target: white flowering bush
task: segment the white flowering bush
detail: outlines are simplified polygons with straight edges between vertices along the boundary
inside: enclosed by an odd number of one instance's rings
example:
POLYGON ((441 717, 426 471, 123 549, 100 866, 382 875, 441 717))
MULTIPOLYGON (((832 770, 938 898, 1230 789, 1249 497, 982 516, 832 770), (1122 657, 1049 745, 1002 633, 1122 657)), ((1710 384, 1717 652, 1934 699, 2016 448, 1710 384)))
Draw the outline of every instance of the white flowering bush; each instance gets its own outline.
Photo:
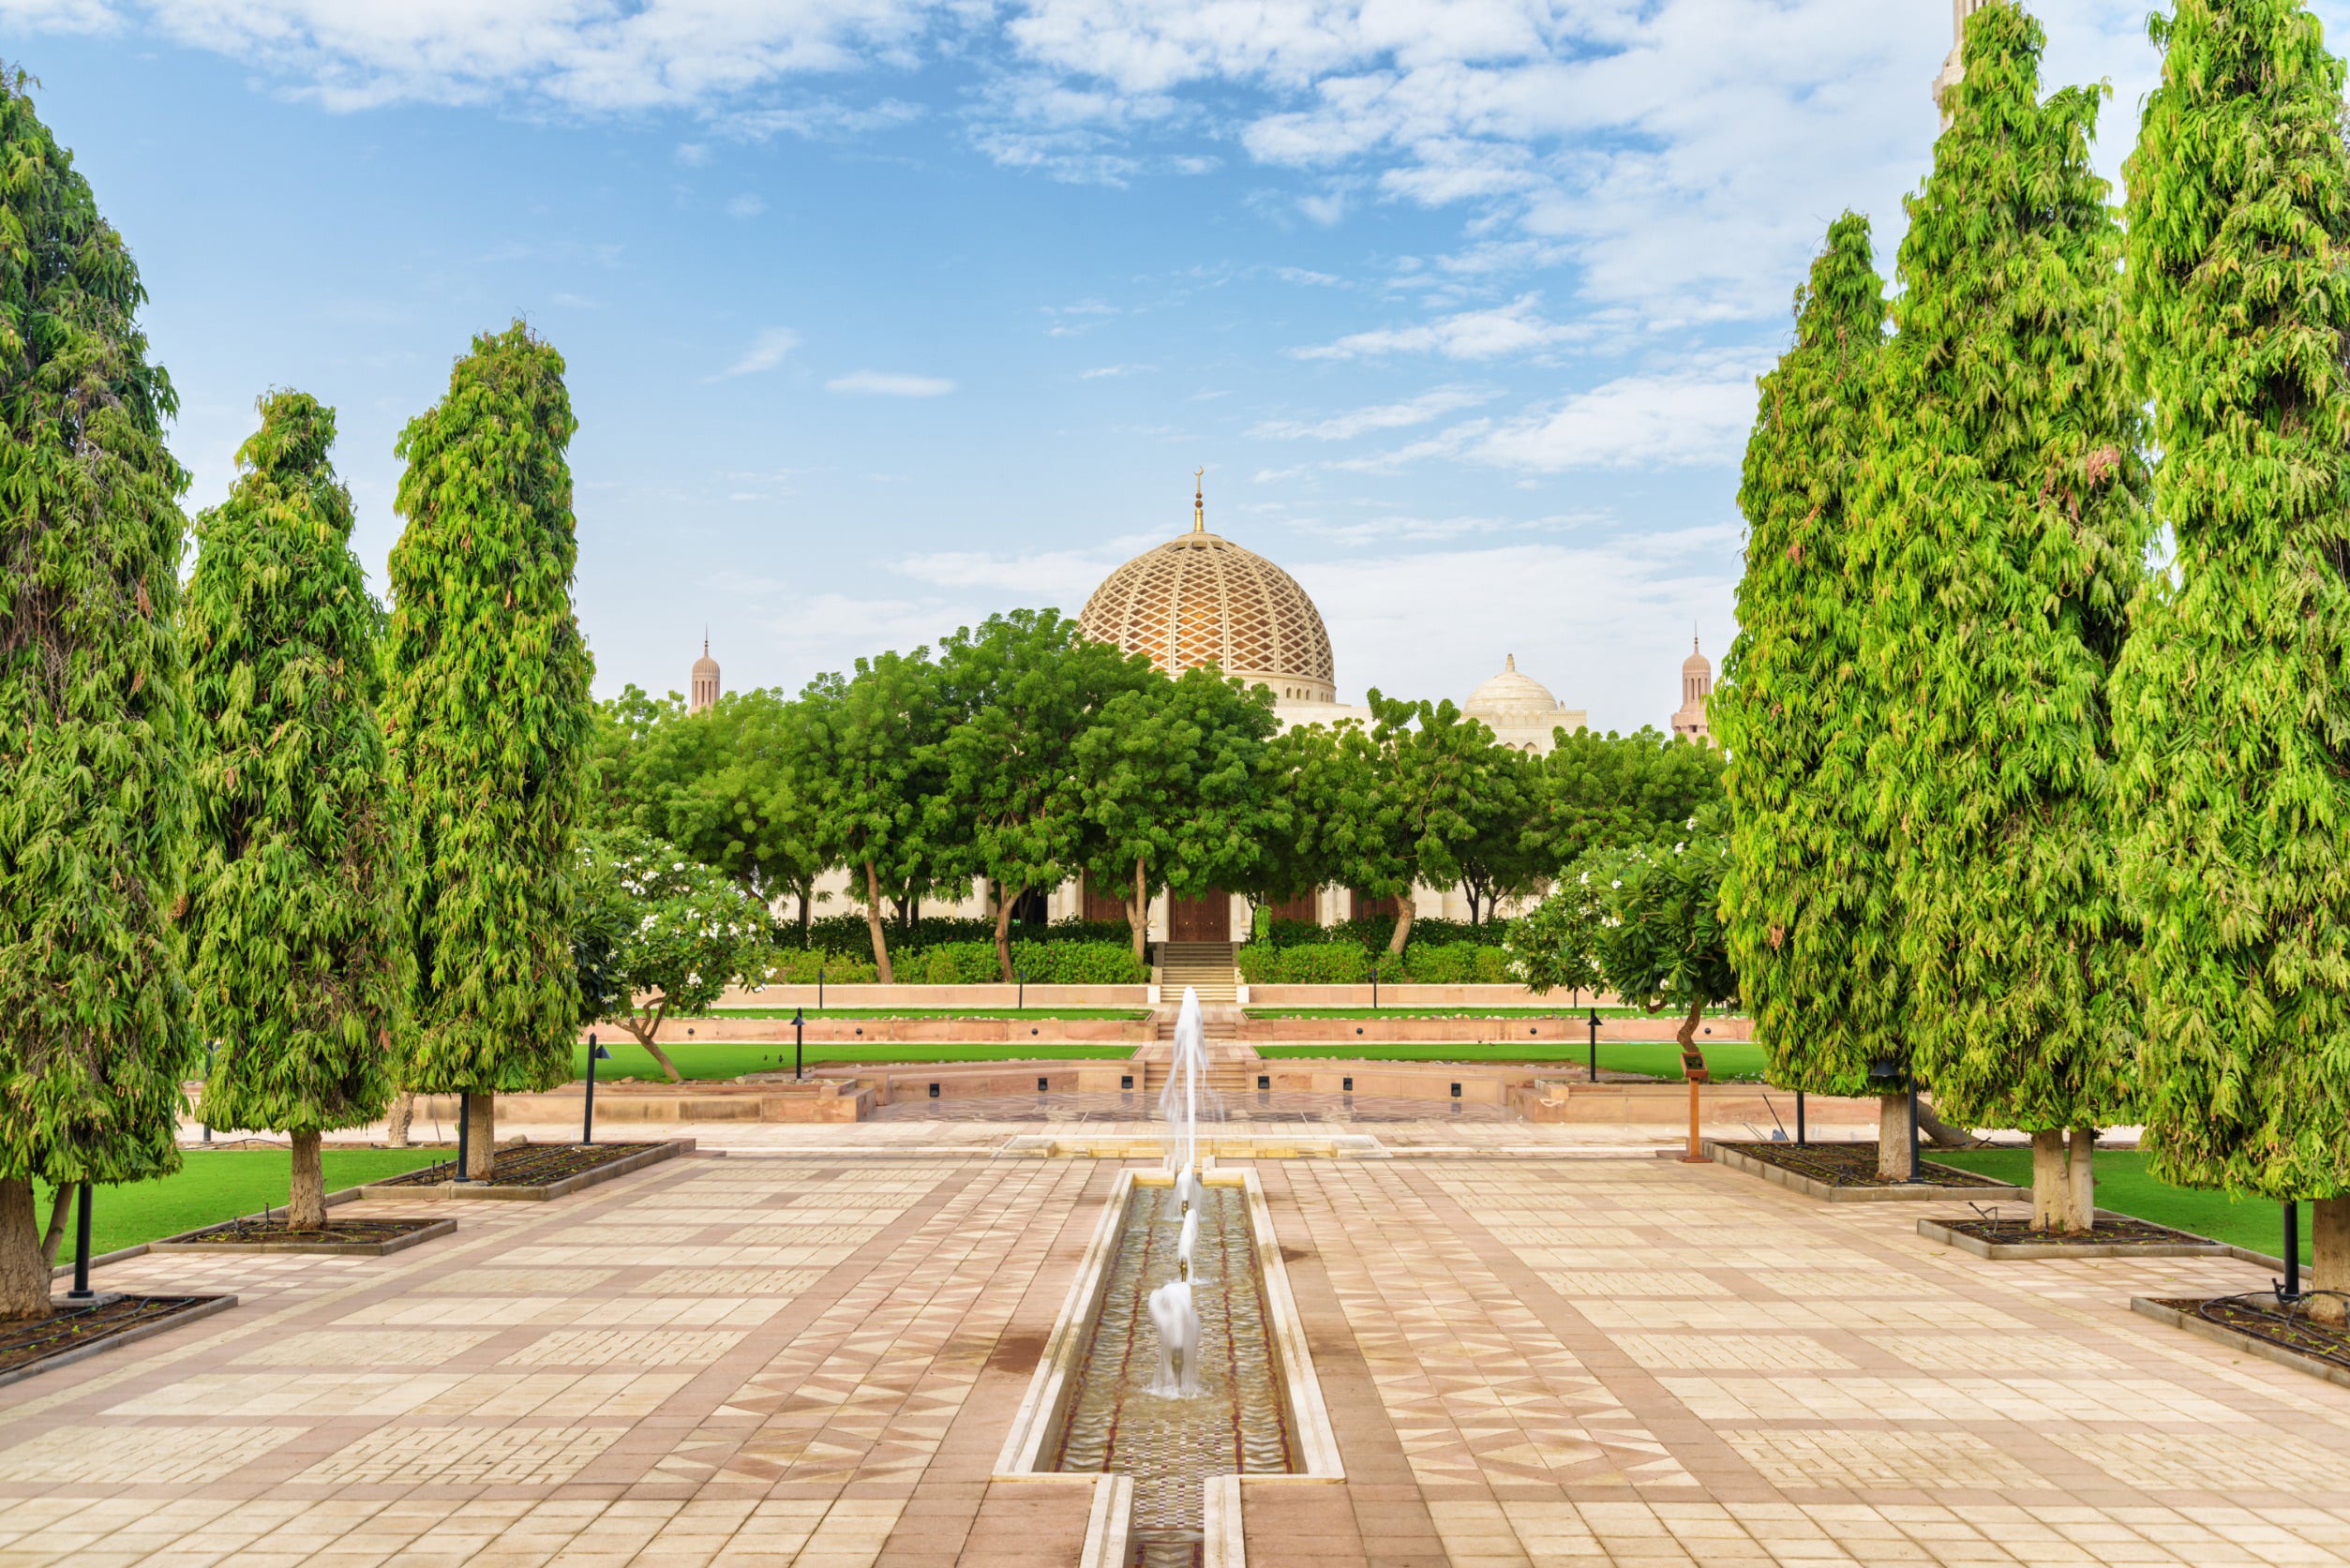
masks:
POLYGON ((632 829, 580 834, 575 950, 588 1017, 619 1023, 651 1054, 673 1083, 682 1076, 657 1042, 657 1032, 666 1018, 700 1011, 740 979, 759 987, 771 958, 771 924, 767 910, 724 874, 688 860, 672 844, 632 829))

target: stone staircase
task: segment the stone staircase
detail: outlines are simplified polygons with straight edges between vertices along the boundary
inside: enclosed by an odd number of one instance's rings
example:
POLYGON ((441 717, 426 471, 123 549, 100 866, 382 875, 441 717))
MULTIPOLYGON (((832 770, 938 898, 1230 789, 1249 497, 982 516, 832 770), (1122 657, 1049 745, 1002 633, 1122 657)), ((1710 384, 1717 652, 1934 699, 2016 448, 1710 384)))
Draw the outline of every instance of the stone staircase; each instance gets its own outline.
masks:
POLYGON ((1237 1003, 1237 978, 1232 942, 1165 942, 1159 945, 1159 982, 1162 1001, 1169 1008, 1179 1004, 1185 987, 1194 988, 1204 1008, 1231 1007, 1237 1003))

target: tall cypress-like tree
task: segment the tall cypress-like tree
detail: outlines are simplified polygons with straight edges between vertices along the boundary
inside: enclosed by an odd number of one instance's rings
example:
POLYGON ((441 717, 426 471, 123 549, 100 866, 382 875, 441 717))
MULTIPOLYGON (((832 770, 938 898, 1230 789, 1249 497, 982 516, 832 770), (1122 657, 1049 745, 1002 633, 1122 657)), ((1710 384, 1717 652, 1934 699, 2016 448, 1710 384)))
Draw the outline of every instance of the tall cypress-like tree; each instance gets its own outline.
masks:
MULTIPOLYGON (((2126 893, 2144 928, 2146 1143, 2154 1173, 2178 1184, 2316 1202, 2314 1286, 2350 1292, 2350 886, 2342 851, 2350 825, 2350 394, 2342 344, 2350 336, 2350 176, 2341 135, 2343 65, 2326 51, 2319 22, 2297 0, 2182 0, 2152 27, 2165 60, 2130 165, 2127 300, 2134 357, 2156 409, 2157 509, 2175 532, 2175 581, 2159 579, 2144 598, 2115 687, 2120 799, 2130 819, 2120 861, 2126 893)), ((2313 1297, 2312 1315, 2343 1321, 2343 1295, 2313 1297)))
POLYGON ((176 401, 135 320, 145 296, 127 249, 32 105, 23 76, 0 74, 0 1319, 37 1319, 50 1314, 50 1264, 69 1183, 127 1181, 174 1169, 181 1085, 197 1057, 172 920, 187 850, 187 718, 177 610, 186 475, 165 449, 160 427, 176 401), (60 1198, 45 1249, 32 1185, 56 1183, 60 1198))
POLYGON ((384 709, 401 809, 406 908, 418 975, 402 1082, 412 1090, 467 1094, 472 1121, 469 1175, 489 1174, 494 1140, 494 1092, 545 1089, 570 1079, 579 1002, 569 937, 570 876, 594 720, 590 693, 592 661, 575 621, 571 594, 576 553, 567 445, 576 428, 558 352, 517 321, 504 333, 480 336, 455 366, 446 397, 406 427, 397 452, 407 462, 396 503, 407 525, 391 556, 390 681, 384 709))
MULTIPOLYGON (((1727 942, 1776 1085, 1817 1093, 1861 1094, 1873 1061, 1907 1061, 1908 1017, 1886 844, 1867 802, 1867 749, 1887 717, 1885 704, 1858 666, 1866 587, 1848 558, 1855 480, 1881 356, 1886 310, 1866 219, 1848 212, 1836 220, 1795 303, 1795 341, 1760 385, 1758 419, 1746 450, 1739 500, 1749 530, 1736 607, 1740 628, 1708 713, 1726 754, 1731 854, 1722 880, 1727 942)), ((1905 1097, 1886 1096, 1880 1119, 1879 1174, 1907 1175, 1905 1097)))
POLYGON ((199 555, 183 610, 192 695, 196 844, 187 920, 189 984, 201 1030, 218 1046, 200 1106, 208 1126, 275 1128, 292 1135, 289 1225, 312 1229, 326 1223, 321 1149, 322 1130, 365 1124, 382 1112, 392 1091, 392 1046, 412 970, 397 875, 396 825, 380 723, 382 613, 349 546, 352 504, 329 460, 335 413, 303 393, 279 391, 261 399, 262 427, 239 453, 240 475, 226 502, 198 518, 199 555))
POLYGON ((2150 539, 2142 423, 2121 347, 2118 218, 2088 156, 2103 86, 2040 93, 2041 25, 2010 0, 1994 0, 1967 20, 1963 79, 1900 253, 1901 292, 1880 394, 1884 437, 1867 459, 1858 545, 1874 597, 1862 651, 1889 709, 1871 760, 1876 800, 1891 836, 1919 1074, 1953 1119, 2033 1132, 2035 1226, 2086 1231, 2094 1219, 2088 1167, 2097 1127, 2127 1115, 2139 1013, 2127 974, 2135 938, 2119 908, 2111 827, 2107 689, 2150 539))

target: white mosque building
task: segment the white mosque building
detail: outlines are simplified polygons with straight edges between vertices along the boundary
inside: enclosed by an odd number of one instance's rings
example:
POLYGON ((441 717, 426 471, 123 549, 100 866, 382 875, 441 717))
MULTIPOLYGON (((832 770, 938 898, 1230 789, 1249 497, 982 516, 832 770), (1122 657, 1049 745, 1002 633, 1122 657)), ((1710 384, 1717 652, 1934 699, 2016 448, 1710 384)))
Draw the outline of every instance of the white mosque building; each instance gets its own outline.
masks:
MULTIPOLYGON (((1196 488, 1191 530, 1117 566, 1090 595, 1077 620, 1088 635, 1145 656, 1166 675, 1210 665, 1241 680, 1269 687, 1282 726, 1371 720, 1369 708, 1341 702, 1329 636, 1320 613, 1302 587, 1280 566, 1205 528, 1204 499, 1196 488)), ((1505 653, 1503 668, 1461 701, 1461 713, 1484 724, 1501 743, 1536 756, 1549 753, 1560 732, 1585 727, 1586 710, 1568 708, 1505 653)), ((1154 903, 1149 928, 1152 940, 1245 939, 1250 911, 1238 895, 1174 901, 1161 894, 1154 903)), ((1669 720, 1672 732, 1704 743, 1711 663, 1694 649, 1682 669, 1681 706, 1669 720)), ((1044 918, 1125 918, 1116 895, 1091 892, 1081 878, 1044 898, 1044 918)), ((1355 914, 1354 896, 1344 889, 1327 889, 1273 911, 1277 917, 1332 923, 1355 914)), ((1414 916, 1466 919, 1468 902, 1457 888, 1422 888, 1414 894, 1414 916)), ((705 647, 692 670, 692 711, 715 703, 722 688, 719 666, 705 647)), ((835 910, 854 903, 844 874, 833 873, 818 884, 818 903, 835 910)), ((978 918, 989 913, 980 895, 957 902, 924 901, 927 913, 978 918)))

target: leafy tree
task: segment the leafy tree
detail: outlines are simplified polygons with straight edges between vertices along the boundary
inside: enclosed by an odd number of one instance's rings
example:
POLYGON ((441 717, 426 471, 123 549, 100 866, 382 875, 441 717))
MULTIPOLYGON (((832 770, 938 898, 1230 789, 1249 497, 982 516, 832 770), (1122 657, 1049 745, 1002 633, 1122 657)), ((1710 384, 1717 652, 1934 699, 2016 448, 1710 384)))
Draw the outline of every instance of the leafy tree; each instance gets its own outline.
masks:
POLYGON ((1870 759, 1871 787, 1889 828, 1918 1074, 1953 1120, 2034 1132, 2035 1226, 2085 1232, 2095 1218, 2087 1175, 2096 1127, 2129 1115, 2138 1011, 2126 975, 2134 939, 2119 911, 2108 809, 2106 688, 2149 539, 2139 411, 2123 364, 2118 295, 2119 229, 2088 154, 2103 86, 2038 95, 2042 27, 2009 0, 1993 0, 1966 22, 1965 73, 1901 248, 1897 325, 1876 401, 1890 416, 1865 478, 1856 566, 1875 590, 1861 652, 1889 709, 1870 759))
POLYGON ((1145 960, 1149 900, 1162 888, 1182 898, 1245 882, 1265 844, 1286 832, 1287 814, 1268 786, 1265 750, 1276 725, 1268 689, 1246 690, 1209 668, 1192 668, 1173 679, 1149 679, 1110 696, 1074 742, 1074 781, 1083 815, 1077 854, 1102 883, 1121 888, 1135 959, 1145 960))
POLYGON ((352 503, 329 461, 335 413, 303 393, 279 391, 261 399, 262 427, 239 453, 240 475, 226 503, 199 516, 200 552, 182 609, 192 696, 196 852, 184 926, 196 1022, 219 1045, 199 1107, 208 1125, 277 1129, 292 1135, 288 1224, 300 1229, 325 1225, 322 1131, 369 1123, 390 1099, 393 1038, 413 974, 401 915, 396 818, 375 705, 382 687, 378 644, 383 617, 349 546, 352 503))
POLYGON ((1514 965, 1528 985, 1540 993, 1564 986, 1596 990, 1602 982, 1624 1002, 1655 1012, 1673 1007, 1684 1014, 1676 1036, 1685 1069, 1695 1078, 1707 1070, 1697 1035, 1706 1008, 1737 999, 1739 990, 1721 918, 1723 878, 1729 861, 1729 844, 1720 833, 1688 829, 1681 841, 1599 851, 1580 863, 1536 910, 1514 922, 1507 940, 1514 965))
POLYGON ((828 866, 818 850, 811 804, 792 790, 786 760, 795 729, 789 701, 772 690, 752 690, 723 696, 712 709, 681 721, 679 736, 698 731, 699 745, 673 747, 682 759, 666 791, 665 834, 692 859, 723 872, 765 907, 779 897, 793 896, 803 946, 811 914, 815 882, 828 866))
POLYGON ((390 686, 385 704, 396 787, 402 797, 407 918, 417 963, 417 992, 402 1082, 408 1089, 469 1095, 473 1131, 469 1175, 486 1177, 494 1154, 494 1092, 542 1089, 570 1080, 579 1000, 569 933, 573 836, 585 807, 585 775, 595 725, 589 687, 593 663, 576 626, 570 596, 576 553, 567 446, 576 428, 558 352, 518 322, 502 334, 480 336, 455 366, 446 398, 406 426, 396 451, 407 463, 396 501, 407 526, 391 557, 390 686))
MULTIPOLYGON (((2143 926, 2145 1138, 2154 1173, 2183 1185, 2316 1202, 2314 1286, 2350 1292, 2350 885, 2341 874, 2350 801, 2350 391, 2342 347, 2350 327, 2350 178, 2341 137, 2343 65, 2325 50, 2319 22, 2295 0, 2182 0, 2151 28, 2165 59, 2129 167, 2127 312, 2141 387, 2155 408, 2156 509, 2175 533, 2175 583, 2158 578, 2142 598, 2114 688, 2124 889, 2143 926)), ((2312 1315, 2342 1322, 2343 1295, 2313 1297, 2312 1315)))
POLYGON ((653 1057, 673 1083, 683 1077, 656 1040, 666 1018, 707 1008, 732 983, 762 984, 770 953, 767 910, 723 873, 689 860, 679 847, 628 829, 581 834, 578 844, 578 926, 594 936, 574 948, 582 960, 581 989, 596 1009, 587 1016, 618 1022, 653 1057))
MULTIPOLYGON (((1834 222, 1796 303, 1795 341, 1761 385, 1757 422, 1746 449, 1739 500, 1749 529, 1736 609, 1740 629, 1708 713, 1726 754, 1730 859, 1723 889, 1728 942, 1775 1085, 1819 1094, 1864 1093, 1872 1062, 1908 1063, 1911 1008, 1886 834, 1872 804, 1868 753, 1893 706, 1860 664, 1860 639, 1869 590, 1849 547, 1859 506, 1859 464, 1869 446, 1886 312, 1865 219, 1847 212, 1834 222)), ((1880 1120, 1879 1175, 1907 1176, 1905 1097, 1884 1097, 1880 1120)))
POLYGON ((870 941, 879 981, 892 984, 893 973, 880 912, 902 889, 925 887, 933 859, 922 806, 939 788, 937 753, 944 727, 937 667, 920 648, 911 656, 890 651, 857 663, 854 676, 826 675, 811 682, 791 710, 783 754, 784 786, 806 807, 811 850, 821 864, 846 864, 861 883, 870 941))
POLYGON ((176 502, 187 481, 164 446, 160 427, 177 403, 135 320, 145 295, 123 239, 100 216, 89 187, 35 112, 23 75, 0 76, 0 1320, 50 1315, 50 1266, 71 1183, 129 1181, 175 1169, 180 1087, 197 1054, 171 913, 180 892, 189 812, 184 657, 176 621, 185 522, 176 502), (37 1179, 59 1191, 45 1247, 33 1198, 37 1179))
POLYGON ((959 631, 942 642, 938 669, 950 722, 939 747, 944 785, 927 806, 928 827, 943 874, 987 877, 995 902, 995 942, 1003 981, 1014 978, 1008 931, 1013 908, 1029 888, 1056 886, 1079 867, 1085 826, 1085 799, 1077 782, 1077 743, 1114 696, 1160 678, 1144 659, 1083 636, 1075 622, 1049 610, 1017 610, 959 631))
POLYGON ((1676 835, 1689 817, 1721 801, 1723 755, 1713 748, 1646 726, 1628 736, 1582 729, 1560 736, 1552 751, 1534 764, 1526 837, 1546 875, 1594 849, 1653 842, 1676 835))
POLYGON ((658 814, 662 803, 655 800, 650 781, 642 777, 654 737, 685 718, 683 700, 672 693, 665 699, 654 699, 632 682, 616 697, 596 704, 591 753, 588 767, 587 803, 581 827, 598 829, 625 827, 648 829, 647 814, 658 814))

